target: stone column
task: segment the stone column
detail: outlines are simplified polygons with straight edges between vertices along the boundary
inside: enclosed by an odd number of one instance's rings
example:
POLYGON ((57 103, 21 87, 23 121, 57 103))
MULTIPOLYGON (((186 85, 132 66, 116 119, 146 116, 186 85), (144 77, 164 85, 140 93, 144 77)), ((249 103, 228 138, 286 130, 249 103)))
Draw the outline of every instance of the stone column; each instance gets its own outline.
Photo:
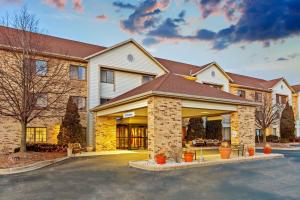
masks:
POLYGON ((95 126, 95 145, 96 151, 116 150, 116 119, 113 117, 96 117, 95 126))
POLYGON ((233 144, 237 144, 242 143, 246 146, 255 146, 255 107, 245 106, 238 106, 238 110, 232 114, 231 115, 231 143, 233 144))
POLYGON ((165 153, 169 159, 173 153, 182 150, 182 113, 181 100, 161 97, 152 97, 148 99, 148 148, 150 159, 153 159, 155 155, 161 153, 165 153))

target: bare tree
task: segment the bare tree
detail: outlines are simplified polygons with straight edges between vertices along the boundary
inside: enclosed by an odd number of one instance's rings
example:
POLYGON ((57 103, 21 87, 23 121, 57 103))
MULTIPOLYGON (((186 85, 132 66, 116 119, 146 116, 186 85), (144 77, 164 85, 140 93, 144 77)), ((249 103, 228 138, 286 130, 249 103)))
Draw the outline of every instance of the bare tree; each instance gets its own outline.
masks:
POLYGON ((70 83, 67 77, 68 69, 60 59, 54 57, 44 56, 51 50, 49 46, 49 41, 43 38, 39 29, 39 21, 24 8, 20 12, 11 16, 8 15, 1 20, 4 26, 0 27, 0 39, 2 50, 0 50, 0 115, 11 117, 18 121, 21 126, 21 151, 26 152, 26 130, 29 123, 38 118, 43 119, 60 116, 65 108, 67 98, 65 98, 66 94, 72 90, 70 83))
POLYGON ((266 144, 266 131, 270 126, 278 123, 280 119, 280 115, 282 108, 281 106, 276 103, 273 103, 272 98, 271 96, 268 96, 268 94, 264 94, 262 98, 262 100, 261 105, 257 107, 256 113, 255 117, 256 123, 257 128, 261 129, 263 136, 263 143, 266 144))

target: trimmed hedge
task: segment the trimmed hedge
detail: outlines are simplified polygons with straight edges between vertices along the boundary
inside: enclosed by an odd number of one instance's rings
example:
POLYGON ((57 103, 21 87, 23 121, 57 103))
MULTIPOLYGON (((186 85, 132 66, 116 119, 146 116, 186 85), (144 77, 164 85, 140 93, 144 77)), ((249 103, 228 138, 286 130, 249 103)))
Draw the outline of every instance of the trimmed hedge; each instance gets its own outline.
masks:
POLYGON ((34 143, 30 143, 26 144, 27 151, 42 152, 66 152, 67 150, 67 145, 50 144, 46 143, 38 143, 32 144, 34 143))

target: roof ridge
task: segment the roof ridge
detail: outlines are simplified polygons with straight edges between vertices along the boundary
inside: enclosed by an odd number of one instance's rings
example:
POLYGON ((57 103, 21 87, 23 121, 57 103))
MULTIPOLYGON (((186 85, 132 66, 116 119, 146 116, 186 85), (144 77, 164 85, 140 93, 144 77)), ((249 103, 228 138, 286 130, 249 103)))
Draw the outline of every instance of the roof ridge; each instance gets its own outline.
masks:
MULTIPOLYGON (((95 44, 85 42, 72 39, 65 38, 57 36, 51 35, 47 33, 39 33, 27 31, 25 32, 30 32, 30 33, 43 36, 48 37, 56 38, 57 39, 64 40, 72 42, 79 43, 87 45, 89 45, 102 48, 108 48, 106 47, 95 44)), ((2 28, 6 28, 18 31, 22 31, 23 30, 11 27, 0 25, 0 29, 2 26, 2 28)))

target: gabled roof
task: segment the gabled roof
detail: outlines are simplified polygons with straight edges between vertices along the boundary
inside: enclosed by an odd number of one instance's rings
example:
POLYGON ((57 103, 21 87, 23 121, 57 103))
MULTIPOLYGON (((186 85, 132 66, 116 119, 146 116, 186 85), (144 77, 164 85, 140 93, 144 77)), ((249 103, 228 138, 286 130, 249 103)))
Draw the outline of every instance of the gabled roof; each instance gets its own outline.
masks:
POLYGON ((191 98, 196 99, 200 99, 206 101, 219 102, 224 103, 239 104, 256 105, 253 101, 247 100, 243 98, 203 84, 194 81, 188 80, 182 76, 171 73, 168 73, 157 78, 147 83, 137 87, 107 102, 107 103, 92 109, 94 111, 125 102, 138 98, 145 97, 151 95, 157 95, 173 97, 181 99, 187 99, 191 98))
POLYGON ((168 72, 170 71, 166 68, 159 62, 147 51, 139 44, 133 39, 129 39, 129 40, 124 41, 113 46, 102 50, 86 57, 84 58, 87 60, 88 60, 96 56, 100 55, 104 53, 112 50, 116 48, 120 47, 129 43, 132 43, 139 49, 147 56, 153 61, 161 68, 166 72, 168 72))
POLYGON ((203 68, 201 69, 197 72, 192 75, 195 76, 199 74, 209 68, 214 66, 218 68, 225 77, 231 82, 233 81, 229 75, 215 62, 212 62, 208 64, 203 68))
MULTIPOLYGON (((46 54, 47 53, 65 56, 72 57, 83 60, 83 58, 94 53, 102 50, 106 48, 101 46, 80 42, 47 35, 35 33, 31 33, 31 35, 34 39, 41 40, 48 45, 46 54)), ((0 48, 8 48, 9 46, 8 42, 7 44, 7 39, 3 36, 6 35, 13 37, 9 40, 13 40, 19 33, 20 35, 20 30, 12 28, 1 26, 0 27, 0 48)), ((16 43, 14 47, 18 48, 18 43, 16 43)))
POLYGON ((296 85, 292 86, 295 91, 296 92, 300 92, 300 84, 298 85, 296 85))

